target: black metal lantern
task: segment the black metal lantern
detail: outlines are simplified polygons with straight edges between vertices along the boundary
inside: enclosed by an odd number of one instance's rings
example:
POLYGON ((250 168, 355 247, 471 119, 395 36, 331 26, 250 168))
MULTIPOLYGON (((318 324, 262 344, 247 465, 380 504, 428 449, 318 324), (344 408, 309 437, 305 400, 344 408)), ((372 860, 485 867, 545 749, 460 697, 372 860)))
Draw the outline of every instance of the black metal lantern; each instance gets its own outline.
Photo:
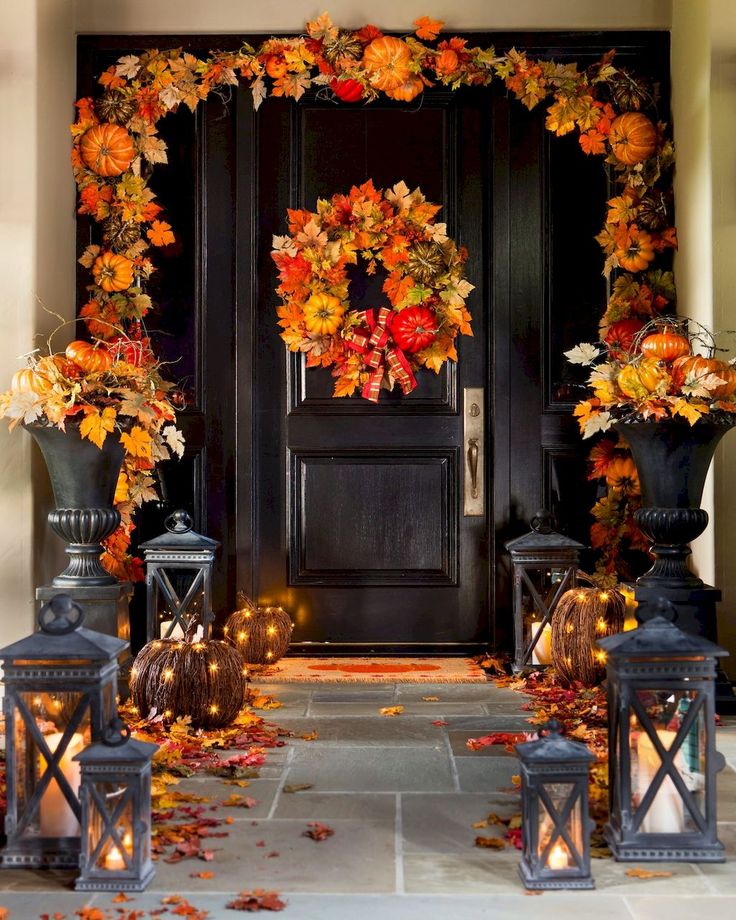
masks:
POLYGON ((128 728, 123 729, 121 721, 116 719, 101 742, 92 744, 74 758, 81 768, 80 794, 82 819, 80 873, 75 884, 76 890, 97 891, 107 890, 143 891, 155 875, 151 857, 151 761, 158 745, 131 739, 128 728))
POLYGON ((593 824, 589 816, 588 795, 589 767, 595 757, 584 744, 566 739, 561 735, 562 725, 552 719, 541 731, 539 740, 516 745, 516 750, 521 762, 522 818, 522 860, 519 870, 524 886, 529 889, 587 889, 595 887, 590 870, 590 848, 589 839, 593 824))
POLYGON ((564 593, 575 585, 580 553, 585 547, 578 542, 552 530, 553 518, 549 512, 541 510, 531 520, 532 531, 505 544, 513 564, 513 608, 515 647, 514 671, 518 672, 531 667, 550 664, 551 634, 551 622, 556 605, 564 593))
POLYGON ((6 845, 0 854, 0 866, 77 867, 80 848, 79 764, 73 759, 88 744, 99 739, 115 713, 119 654, 129 647, 126 641, 82 627, 84 612, 68 595, 56 595, 38 614, 39 631, 0 650, 4 670, 7 782, 6 845))
POLYGON ((192 519, 184 510, 178 510, 166 519, 167 532, 141 545, 146 563, 147 609, 147 641, 168 638, 184 638, 186 633, 198 638, 210 639, 210 624, 214 619, 212 608, 212 574, 215 554, 220 542, 192 531, 192 519))
POLYGON ((723 846, 717 839, 716 810, 716 774, 724 765, 723 757, 715 749, 715 723, 714 706, 717 659, 728 652, 706 639, 683 631, 671 621, 676 615, 673 605, 662 599, 655 616, 637 629, 598 640, 607 655, 609 739, 609 821, 605 829, 606 839, 617 860, 724 861, 723 846))

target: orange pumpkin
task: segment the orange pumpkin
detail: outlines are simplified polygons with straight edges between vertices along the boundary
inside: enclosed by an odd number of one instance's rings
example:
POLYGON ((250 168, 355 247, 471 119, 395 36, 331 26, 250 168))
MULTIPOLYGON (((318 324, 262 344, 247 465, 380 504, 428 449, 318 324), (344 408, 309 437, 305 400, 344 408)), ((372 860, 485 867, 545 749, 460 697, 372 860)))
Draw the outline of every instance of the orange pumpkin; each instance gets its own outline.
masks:
POLYGON ((726 362, 713 358, 707 358, 697 355, 689 355, 675 359, 672 366, 672 372, 673 382, 679 390, 688 379, 696 385, 698 380, 714 373, 725 382, 711 391, 713 398, 722 399, 732 396, 736 391, 736 369, 726 362))
POLYGON ((268 57, 266 61, 266 72, 268 76, 275 80, 282 78, 287 72, 287 65, 285 59, 280 55, 275 55, 275 54, 268 57))
POLYGON ((68 345, 65 352, 67 358, 88 373, 103 373, 111 369, 113 362, 112 356, 106 348, 98 348, 83 340, 75 340, 68 345))
POLYGON ((622 368, 617 379, 618 388, 625 396, 634 399, 645 399, 659 387, 661 383, 669 380, 669 376, 654 358, 645 358, 637 365, 627 365, 622 368))
POLYGON ((386 91, 386 95, 393 99, 407 102, 412 100, 424 90, 424 84, 420 77, 416 75, 410 75, 407 80, 395 89, 386 91))
POLYGON ((363 85, 358 81, 352 78, 342 79, 333 78, 330 82, 330 88, 341 101, 349 103, 353 103, 359 101, 363 95, 363 85))
POLYGON ((373 40, 365 49, 362 62, 365 69, 369 75, 371 83, 374 87, 385 92, 396 89, 406 82, 409 77, 409 65, 411 58, 411 53, 408 45, 403 41, 392 36, 382 36, 373 40))
POLYGON ((623 164, 631 166, 643 161, 649 157, 655 152, 657 145, 657 131, 655 126, 647 116, 640 112, 625 112, 612 122, 609 139, 614 156, 623 164))
POLYGON ((456 71, 459 65, 459 59, 456 52, 450 49, 445 49, 437 54, 435 62, 435 69, 438 74, 442 76, 446 76, 456 71))
POLYGON ((641 351, 651 357, 657 358, 669 363, 680 357, 691 354, 689 339, 684 336, 668 331, 664 331, 646 336, 641 343, 641 351))
POLYGON ((11 382, 11 390, 13 393, 26 392, 31 392, 37 395, 42 396, 49 392, 53 385, 48 377, 34 369, 26 367, 16 372, 13 376, 11 382))
POLYGON ((320 336, 333 335, 342 324, 345 307, 336 296, 324 293, 316 293, 311 295, 304 307, 305 324, 308 331, 320 336))
POLYGON ((608 487, 618 492, 635 493, 639 493, 639 482, 637 469, 631 457, 614 457, 606 469, 606 480, 608 487))
POLYGON ((717 376, 724 380, 724 384, 717 387, 713 392, 713 396, 718 399, 723 399, 732 396, 736 391, 736 368, 724 361, 718 361, 720 366, 716 372, 717 376))
POLYGON ((105 177, 117 176, 124 172, 130 165, 135 156, 135 150, 131 136, 125 128, 117 124, 109 123, 104 123, 93 126, 86 131, 80 143, 80 150, 82 158, 87 167, 99 175, 105 177))
POLYGON ((109 293, 126 290, 133 284, 133 262, 122 255, 115 254, 109 251, 105 251, 95 259, 93 266, 93 274, 96 282, 101 289, 109 293))
POLYGON ((653 240, 649 233, 632 225, 628 230, 627 234, 623 237, 619 245, 614 251, 618 260, 619 266, 630 272, 635 272, 647 269, 650 263, 655 257, 653 240))

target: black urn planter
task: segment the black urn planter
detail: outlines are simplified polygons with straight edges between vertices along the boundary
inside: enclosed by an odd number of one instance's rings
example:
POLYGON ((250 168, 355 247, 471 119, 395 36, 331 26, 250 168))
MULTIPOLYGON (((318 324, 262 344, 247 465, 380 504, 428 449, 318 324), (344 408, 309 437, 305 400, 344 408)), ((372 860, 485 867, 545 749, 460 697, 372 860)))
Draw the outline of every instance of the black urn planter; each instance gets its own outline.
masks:
POLYGON ((115 530, 120 522, 120 513, 113 507, 115 490, 125 451, 118 438, 108 435, 101 449, 87 439, 81 438, 78 424, 71 423, 63 433, 59 428, 34 425, 25 426, 40 448, 50 476, 56 507, 48 516, 49 524, 54 532, 68 543, 65 552, 70 556, 67 568, 53 579, 52 585, 60 587, 100 586, 117 584, 117 579, 105 571, 100 562, 100 556, 103 550, 101 542, 115 530))
POLYGON ((628 441, 637 469, 641 488, 642 506, 635 514, 636 524, 652 542, 651 550, 656 558, 652 568, 637 580, 637 586, 669 588, 700 588, 704 583, 688 568, 689 543, 704 531, 708 522, 708 513, 699 507, 706 478, 718 442, 735 423, 729 419, 700 420, 692 427, 686 420, 665 419, 658 421, 619 421, 612 426, 628 441))

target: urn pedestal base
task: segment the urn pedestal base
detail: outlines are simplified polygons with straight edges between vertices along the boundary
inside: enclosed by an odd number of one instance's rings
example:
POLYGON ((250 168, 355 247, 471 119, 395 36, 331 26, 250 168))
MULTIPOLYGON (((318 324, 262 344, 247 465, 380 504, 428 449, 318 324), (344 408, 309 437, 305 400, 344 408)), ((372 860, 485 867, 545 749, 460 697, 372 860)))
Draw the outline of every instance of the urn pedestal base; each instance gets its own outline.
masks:
MULTIPOLYGON (((129 582, 117 582, 113 585, 81 586, 66 586, 62 589, 52 583, 36 588, 36 599, 41 606, 58 594, 62 590, 82 606, 85 613, 85 627, 130 642, 130 627, 129 606, 133 591, 133 584, 129 582)), ((127 676, 133 659, 128 648, 119 661, 120 666, 118 683, 121 696, 127 696, 127 676)))
MULTIPOLYGON (((721 589, 701 583, 698 587, 668 587, 661 585, 649 586, 638 583, 635 588, 636 618, 639 623, 644 622, 655 615, 656 604, 659 597, 664 597, 674 605, 678 614, 676 625, 687 632, 704 637, 717 644, 717 614, 716 605, 722 598, 721 589)), ((719 666, 716 681, 716 711, 721 715, 736 714, 736 696, 733 688, 724 671, 719 666)))

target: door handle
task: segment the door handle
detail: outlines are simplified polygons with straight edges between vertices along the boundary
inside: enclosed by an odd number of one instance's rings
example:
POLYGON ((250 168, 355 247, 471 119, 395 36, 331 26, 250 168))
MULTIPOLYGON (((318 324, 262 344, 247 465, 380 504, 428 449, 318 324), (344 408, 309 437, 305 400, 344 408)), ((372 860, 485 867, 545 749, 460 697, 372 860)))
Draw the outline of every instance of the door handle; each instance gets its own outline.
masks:
POLYGON ((464 482, 463 491, 465 516, 485 516, 485 475, 484 471, 485 463, 484 392, 483 388, 464 388, 464 430, 463 434, 464 446, 463 458, 464 462, 464 482))
POLYGON ((471 497, 477 500, 478 494, 477 478, 479 453, 478 438, 470 438, 467 453, 467 458, 471 479, 471 497))

